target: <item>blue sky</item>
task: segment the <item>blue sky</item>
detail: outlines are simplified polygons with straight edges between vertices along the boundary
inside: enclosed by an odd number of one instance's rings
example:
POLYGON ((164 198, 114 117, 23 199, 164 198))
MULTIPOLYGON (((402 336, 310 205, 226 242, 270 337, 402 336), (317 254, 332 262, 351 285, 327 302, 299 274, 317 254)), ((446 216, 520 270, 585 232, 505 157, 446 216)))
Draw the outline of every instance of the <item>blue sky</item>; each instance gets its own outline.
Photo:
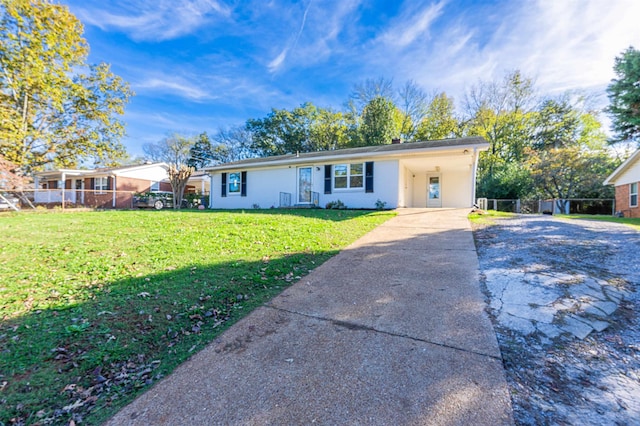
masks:
POLYGON ((124 116, 128 134, 123 141, 132 155, 140 155, 143 143, 156 142, 172 131, 188 134, 215 133, 218 128, 242 124, 249 118, 262 118, 273 108, 289 109, 308 101, 320 106, 342 109, 354 84, 381 77, 392 79, 398 87, 412 79, 427 92, 444 91, 459 103, 467 89, 481 80, 499 80, 514 68, 533 78, 542 94, 555 95, 575 88, 594 95, 599 107, 607 104, 605 88, 613 77, 614 58, 630 45, 640 49, 640 0, 444 0, 440 1, 394 0, 60 0, 85 24, 85 36, 91 48, 89 63, 110 62, 113 72, 128 81, 135 93, 124 116))

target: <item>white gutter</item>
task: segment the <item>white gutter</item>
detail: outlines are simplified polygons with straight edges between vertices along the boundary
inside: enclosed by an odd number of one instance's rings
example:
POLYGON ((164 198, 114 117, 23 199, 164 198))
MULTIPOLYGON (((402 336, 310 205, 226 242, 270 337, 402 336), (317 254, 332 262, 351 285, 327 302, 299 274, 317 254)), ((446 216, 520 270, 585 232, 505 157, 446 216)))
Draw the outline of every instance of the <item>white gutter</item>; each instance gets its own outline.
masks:
MULTIPOLYGON (((409 152, 411 155, 434 152, 441 154, 432 156, 449 156, 451 152, 462 152, 469 149, 478 150, 478 144, 472 145, 460 145, 443 149, 443 147, 430 147, 426 148, 401 150, 396 152, 382 151, 384 152, 361 152, 349 154, 335 154, 306 157, 288 157, 281 160, 263 161, 215 166, 205 169, 209 172, 219 172, 231 170, 265 168, 287 165, 326 162, 331 161, 333 162, 343 160, 366 159, 376 157, 397 158, 406 157, 409 152)), ((487 150, 489 146, 487 142, 486 146, 487 150)), ((268 159, 271 157, 266 157, 263 159, 268 159)), ((330 153, 333 151, 326 151, 330 153)))

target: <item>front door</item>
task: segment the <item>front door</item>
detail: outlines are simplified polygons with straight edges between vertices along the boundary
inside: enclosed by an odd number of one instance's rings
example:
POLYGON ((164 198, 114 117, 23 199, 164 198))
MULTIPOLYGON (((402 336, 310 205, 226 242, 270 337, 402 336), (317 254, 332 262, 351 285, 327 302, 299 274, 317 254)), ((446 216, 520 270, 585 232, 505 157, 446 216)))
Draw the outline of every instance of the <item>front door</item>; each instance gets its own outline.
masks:
POLYGON ((298 170, 298 198, 297 202, 300 204, 308 204, 312 202, 311 198, 312 186, 312 167, 299 167, 298 170))
POLYGON ((427 178, 428 187, 427 188, 427 207, 433 208, 437 208, 442 207, 441 195, 441 180, 440 175, 428 175, 427 178))

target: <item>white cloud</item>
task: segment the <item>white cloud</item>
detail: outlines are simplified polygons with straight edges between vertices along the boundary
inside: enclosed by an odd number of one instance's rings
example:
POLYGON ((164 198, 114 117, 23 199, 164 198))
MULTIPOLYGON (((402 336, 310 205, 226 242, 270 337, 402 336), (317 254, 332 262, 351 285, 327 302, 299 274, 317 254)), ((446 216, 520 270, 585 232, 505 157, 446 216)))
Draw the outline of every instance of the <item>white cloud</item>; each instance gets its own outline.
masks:
POLYGON ((113 29, 123 31, 136 40, 147 40, 158 41, 171 39, 194 32, 213 18, 229 18, 231 10, 216 0, 166 0, 152 1, 138 0, 124 3, 116 2, 110 6, 110 10, 103 8, 94 8, 90 9, 83 6, 77 8, 76 12, 83 22, 96 26, 104 30, 113 29))
MULTIPOLYGON (((558 94, 564 91, 579 89, 598 94, 604 103, 604 89, 613 76, 614 58, 630 45, 640 47, 640 36, 637 19, 640 14, 640 2, 633 0, 606 1, 598 0, 539 0, 535 2, 519 2, 497 7, 485 6, 481 13, 479 9, 453 18, 447 8, 439 22, 438 33, 433 35, 431 44, 414 43, 401 51, 391 49, 379 56, 392 64, 403 64, 396 68, 402 77, 414 79, 429 88, 437 88, 460 98, 465 89, 479 80, 498 80, 503 78, 506 72, 517 69, 536 80, 536 85, 543 94, 558 94)), ((412 39, 408 35, 404 40, 412 39)))
POLYGON ((278 56, 271 61, 268 65, 270 72, 274 72, 278 70, 282 65, 286 59, 289 48, 285 47, 278 56))
MULTIPOLYGON (((397 48, 407 47, 419 39, 427 38, 429 35, 429 30, 432 24, 442 13, 445 1, 433 4, 421 10, 414 10, 412 7, 406 10, 391 24, 391 28, 381 36, 381 41, 397 48)), ((411 2, 406 3, 411 5, 411 2)))
POLYGON ((190 83, 181 78, 169 77, 153 77, 134 84, 133 85, 134 90, 138 91, 143 90, 152 90, 158 93, 171 93, 180 97, 189 99, 195 101, 201 101, 207 99, 212 99, 217 98, 198 86, 190 83))

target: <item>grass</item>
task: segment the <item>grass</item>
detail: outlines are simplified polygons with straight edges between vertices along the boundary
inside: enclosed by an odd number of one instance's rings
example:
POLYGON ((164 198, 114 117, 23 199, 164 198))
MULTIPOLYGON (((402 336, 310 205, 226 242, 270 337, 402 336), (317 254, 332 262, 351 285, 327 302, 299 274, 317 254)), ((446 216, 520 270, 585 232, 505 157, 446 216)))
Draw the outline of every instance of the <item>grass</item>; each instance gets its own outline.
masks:
POLYGON ((605 221, 624 224, 628 225, 636 230, 640 231, 640 218, 621 218, 605 215, 583 215, 573 214, 571 215, 556 215, 556 217, 567 219, 575 219, 598 220, 605 221))
POLYGON ((246 212, 157 211, 122 211, 18 214, 10 213, 0 215, 0 257, 0 424, 54 424, 69 423, 99 424, 220 334, 223 330, 334 255, 345 246, 392 216, 391 212, 313 210, 246 212))
POLYGON ((495 219, 508 218, 516 216, 514 213, 504 212, 493 210, 488 210, 486 211, 478 211, 470 213, 468 217, 470 221, 474 227, 483 227, 488 226, 495 225, 495 219))

